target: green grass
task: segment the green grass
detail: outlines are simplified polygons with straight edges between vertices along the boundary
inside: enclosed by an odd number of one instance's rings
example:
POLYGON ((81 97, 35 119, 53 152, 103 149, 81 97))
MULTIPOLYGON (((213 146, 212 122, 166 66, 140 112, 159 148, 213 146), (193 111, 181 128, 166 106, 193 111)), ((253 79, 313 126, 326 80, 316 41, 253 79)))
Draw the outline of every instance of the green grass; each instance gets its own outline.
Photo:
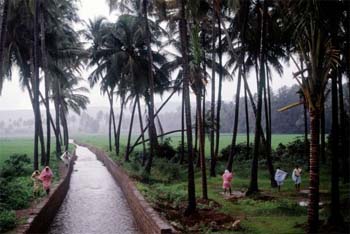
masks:
MULTIPOLYGON (((221 204, 220 211, 228 214, 236 219, 240 219, 243 230, 238 231, 233 233, 247 233, 251 234, 270 233, 286 233, 290 234, 305 233, 302 227, 307 221, 307 211, 305 207, 298 206, 297 201, 308 198, 304 195, 297 194, 291 179, 291 175, 295 162, 289 162, 282 161, 275 162, 275 166, 279 166, 290 174, 282 187, 280 192, 270 187, 270 182, 268 172, 264 163, 259 163, 259 187, 262 195, 268 196, 274 198, 271 200, 263 201, 258 199, 250 198, 246 198, 236 201, 231 201, 225 200, 221 194, 222 190, 222 182, 221 175, 225 168, 225 163, 219 163, 217 166, 217 177, 208 177, 207 181, 208 185, 208 194, 209 198, 221 204)), ((129 174, 138 180, 136 184, 138 188, 151 203, 156 203, 160 201, 165 200, 176 207, 182 202, 186 202, 187 196, 187 171, 186 166, 177 166, 177 168, 172 164, 162 159, 154 160, 154 164, 152 168, 152 173, 147 184, 141 181, 143 175, 142 168, 132 161, 128 163, 122 161, 121 157, 116 157, 113 152, 109 153, 112 158, 122 164, 129 174), (175 177, 169 176, 172 173, 175 177)), ((232 185, 233 190, 240 191, 246 191, 249 185, 250 173, 250 161, 234 161, 233 170, 235 174, 232 185)), ((330 176, 329 165, 323 165, 320 169, 320 189, 322 201, 329 202, 330 182, 330 176)), ((108 139, 104 136, 78 136, 78 140, 97 146, 104 149, 108 149, 108 139)), ((300 135, 273 135, 272 141, 274 148, 280 143, 287 144, 300 135)), ((199 199, 202 193, 200 171, 196 169, 195 179, 196 189, 196 195, 199 199)), ((308 189, 308 181, 306 169, 307 165, 302 165, 304 172, 302 179, 301 189, 308 189)), ((340 183, 341 198, 347 198, 350 191, 348 184, 344 185, 340 183)), ((231 139, 229 135, 222 134, 220 148, 229 144, 231 139)), ((320 210, 320 219, 325 219, 328 215, 326 207, 320 210)), ((172 136, 172 143, 176 146, 180 139, 180 135, 172 136)), ((245 142, 245 135, 238 135, 238 142, 245 142)), ((347 220, 349 219, 349 212, 343 210, 347 220)), ((124 136, 121 143, 125 142, 124 136)), ((221 233, 231 233, 233 232, 218 232, 221 233)))
MULTIPOLYGON (((93 144, 103 149, 108 150, 108 135, 78 135, 74 137, 74 139, 87 143, 93 144)), ((272 134, 272 148, 276 148, 279 143, 286 144, 294 140, 298 137, 302 137, 304 135, 296 134, 272 134)), ((220 135, 219 151, 227 146, 231 144, 232 134, 227 134, 225 133, 220 135)), ((171 138, 171 143, 173 147, 177 147, 181 141, 181 134, 172 134, 172 135, 167 136, 171 138)), ((246 134, 237 134, 237 143, 241 143, 246 142, 246 134)), ((206 141, 205 146, 206 156, 209 156, 210 150, 210 143, 208 137, 206 137, 206 141)), ((122 147, 125 147, 127 140, 127 135, 122 135, 120 139, 120 143, 122 147)), ((133 145, 138 135, 132 136, 131 145, 133 145)), ((254 136, 252 133, 250 136, 250 142, 254 141, 254 136)), ((141 144, 134 149, 141 150, 141 144)), ((113 145, 113 138, 112 143, 113 145)))

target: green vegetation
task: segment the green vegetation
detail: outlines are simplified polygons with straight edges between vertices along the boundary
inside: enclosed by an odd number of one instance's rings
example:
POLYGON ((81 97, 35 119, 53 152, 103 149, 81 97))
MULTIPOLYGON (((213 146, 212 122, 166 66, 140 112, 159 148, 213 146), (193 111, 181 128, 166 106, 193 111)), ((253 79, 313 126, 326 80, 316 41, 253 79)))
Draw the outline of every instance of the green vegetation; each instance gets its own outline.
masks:
MULTIPOLYGON (((307 201, 307 194, 296 193, 291 176, 297 158, 295 154, 303 146, 298 139, 291 141, 296 135, 273 136, 274 145, 284 142, 273 151, 275 165, 288 172, 288 177, 280 192, 270 186, 269 174, 267 169, 265 160, 259 160, 259 186, 261 191, 260 196, 236 199, 226 199, 222 194, 222 182, 221 175, 225 168, 225 160, 217 165, 218 177, 208 177, 208 194, 210 201, 208 206, 218 203, 219 207, 214 206, 214 210, 232 216, 232 222, 236 219, 241 220, 241 229, 236 233, 271 233, 271 229, 275 233, 303 233, 307 218, 307 212, 306 207, 299 206, 298 201, 307 201)), ((132 156, 130 162, 123 161, 122 157, 116 157, 112 151, 110 156, 127 170, 130 176, 137 180, 137 187, 146 198, 160 213, 172 221, 176 221, 167 216, 167 210, 177 209, 177 212, 182 212, 187 200, 187 166, 175 163, 173 159, 157 158, 154 163, 151 176, 146 178, 136 151, 132 156)), ((232 187, 234 191, 244 192, 248 189, 250 173, 250 160, 243 160, 243 155, 237 155, 233 165, 234 177, 232 187)), ((320 173, 320 183, 321 201, 329 205, 330 197, 330 173, 328 165, 322 165, 320 173)), ((107 149, 102 136, 78 138, 83 142, 107 149)), ((201 176, 199 167, 195 172, 196 194, 198 200, 201 196, 201 176)), ((341 185, 342 202, 347 201, 346 195, 350 192, 348 185, 341 185)), ((320 220, 327 219, 328 205, 320 209, 320 220)), ((302 179, 302 190, 308 189, 308 183, 307 172, 302 179)), ((201 232, 209 232, 210 228, 203 223, 200 227, 201 232)), ((344 211, 345 218, 349 219, 349 212, 344 211)), ((307 164, 301 164, 303 171, 307 168, 307 164)), ((206 207, 202 204, 198 204, 199 210, 206 207)), ((229 138, 225 134, 221 139, 229 138)), ((181 231, 189 230, 185 228, 181 231)), ((300 154, 299 158, 304 157, 300 154)))
MULTIPOLYGON (((24 209, 29 207, 30 203, 36 199, 33 195, 33 181, 31 180, 33 155, 32 148, 33 150, 33 140, 29 138, 1 138, 0 145, 0 225, 0 233, 13 228, 21 221, 16 219, 15 210, 24 209)), ((59 181, 59 165, 60 161, 54 156, 51 159, 50 166, 54 174, 54 183, 59 181)), ((40 194, 39 199, 45 196, 43 190, 40 194)), ((55 150, 51 153, 55 156, 55 150)), ((72 151, 73 147, 69 149, 72 151)))

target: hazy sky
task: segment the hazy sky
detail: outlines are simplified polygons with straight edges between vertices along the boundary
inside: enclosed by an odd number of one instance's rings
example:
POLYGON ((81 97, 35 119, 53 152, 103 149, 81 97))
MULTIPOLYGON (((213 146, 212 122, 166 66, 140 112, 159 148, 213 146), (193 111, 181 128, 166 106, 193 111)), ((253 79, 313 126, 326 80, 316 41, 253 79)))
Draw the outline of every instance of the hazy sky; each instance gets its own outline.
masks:
MULTIPOLYGON (((0 97, 0 110, 30 109, 32 108, 28 97, 28 93, 22 90, 19 84, 17 71, 14 73, 11 81, 5 81, 2 94, 0 97)), ((117 18, 117 14, 112 12, 110 15, 108 6, 104 0, 97 1, 87 0, 80 0, 81 4, 79 4, 80 9, 79 14, 82 20, 92 19, 98 16, 103 16, 111 20, 115 20, 117 18)), ((297 83, 292 78, 292 72, 295 68, 286 65, 283 77, 273 74, 272 90, 276 90, 284 85, 288 85, 289 86, 297 83)), ((98 87, 90 90, 89 96, 90 98, 90 106, 108 106, 107 98, 102 96, 101 95, 98 87)), ((223 87, 223 100, 232 102, 236 88, 235 82, 224 82, 223 87)), ((252 91, 256 92, 256 84, 255 73, 251 73, 250 76, 249 81, 252 91)), ((90 71, 85 71, 82 78, 86 79, 90 71)), ((179 97, 173 97, 173 101, 180 101, 179 97)), ((161 102, 160 98, 156 96, 156 102, 161 102)), ((208 92, 210 96, 210 83, 207 88, 208 92)), ((87 81, 81 85, 88 87, 87 81)), ((165 93, 164 98, 167 96, 165 93)), ((76 26, 80 28, 82 26, 76 26)))

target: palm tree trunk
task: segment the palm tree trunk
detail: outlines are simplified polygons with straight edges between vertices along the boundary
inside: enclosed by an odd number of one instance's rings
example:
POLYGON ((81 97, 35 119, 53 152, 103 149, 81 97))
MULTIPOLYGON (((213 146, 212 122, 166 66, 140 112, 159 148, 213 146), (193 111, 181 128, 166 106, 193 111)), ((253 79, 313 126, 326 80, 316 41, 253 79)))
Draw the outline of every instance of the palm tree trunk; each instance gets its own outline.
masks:
MULTIPOLYGON (((195 117, 195 131, 194 146, 194 152, 197 152, 198 150, 198 136, 199 126, 198 128, 199 123, 198 118, 198 114, 196 110, 195 117)), ((197 162, 197 167, 201 166, 198 163, 197 162)))
POLYGON ((61 120, 63 121, 61 121, 63 129, 64 146, 65 151, 68 151, 69 145, 69 135, 68 124, 66 119, 66 115, 63 111, 62 108, 60 112, 61 114, 61 120))
POLYGON ((202 117, 201 112, 202 114, 201 106, 202 104, 201 99, 201 95, 202 94, 198 93, 196 95, 197 114, 199 134, 199 154, 201 170, 202 194, 202 198, 204 199, 208 199, 207 185, 206 170, 205 158, 204 149, 204 139, 205 141, 202 117))
MULTIPOLYGON (((221 22, 220 17, 217 17, 218 23, 218 28, 219 46, 218 50, 219 62, 219 77, 218 96, 217 104, 216 123, 217 123, 216 128, 216 138, 214 155, 215 157, 215 162, 218 156, 218 155, 220 140, 220 116, 221 112, 222 92, 223 73, 222 66, 222 48, 221 29, 221 22)), ((216 162, 213 169, 214 171, 214 177, 215 175, 215 168, 216 162)), ((220 14, 220 12, 216 13, 219 14, 220 14)))
POLYGON ((112 113, 110 109, 109 114, 109 121, 108 130, 109 146, 109 151, 112 151, 112 147, 111 136, 111 132, 112 128, 111 130, 112 125, 111 127, 112 123, 112 113))
POLYGON ((268 95, 267 91, 268 87, 266 87, 269 83, 268 68, 266 63, 266 71, 267 75, 266 76, 266 80, 264 90, 264 105, 265 117, 266 137, 266 142, 265 147, 266 159, 267 166, 270 176, 270 181, 271 187, 277 187, 277 184, 274 178, 275 171, 274 170, 273 164, 271 156, 271 140, 270 142, 271 136, 270 119, 271 115, 270 114, 270 110, 268 100, 268 95))
MULTIPOLYGON (((168 97, 161 105, 157 110, 154 115, 156 117, 163 108, 171 99, 173 95, 177 92, 181 85, 183 81, 182 79, 176 86, 172 92, 168 97)), ((142 136, 141 133, 131 148, 129 153, 131 153, 136 145, 138 145, 138 144, 141 139, 142 136)), ((144 128, 142 132, 145 133, 149 126, 149 121, 144 128)))
POLYGON ((309 194, 308 217, 308 226, 309 228, 308 233, 317 233, 318 228, 319 206, 319 157, 319 138, 320 134, 319 133, 320 119, 319 110, 311 110, 310 113, 310 133, 311 137, 310 146, 310 159, 309 180, 310 184, 309 185, 309 194))
POLYGON ((331 209, 330 216, 328 219, 329 223, 338 227, 338 226, 343 224, 343 218, 340 212, 339 191, 339 169, 338 156, 340 152, 339 149, 339 140, 338 133, 339 135, 338 110, 338 99, 337 76, 337 72, 333 71, 332 73, 333 75, 331 80, 332 84, 332 118, 331 143, 331 152, 332 160, 331 158, 332 163, 331 170, 331 209))
MULTIPOLYGON (((231 172, 232 172, 233 160, 235 153, 236 141, 238 129, 239 108, 240 102, 240 93, 241 87, 242 69, 242 65, 240 65, 238 73, 238 77, 236 93, 235 100, 235 117, 234 122, 233 131, 230 149, 229 157, 226 168, 231 172)), ((242 60, 242 55, 241 58, 242 60)))
POLYGON ((134 103, 131 115, 131 119, 130 121, 128 137, 127 141, 127 145, 125 153, 125 161, 129 161, 129 150, 131 139, 132 130, 133 126, 134 117, 137 103, 137 97, 134 103))
POLYGON ((182 90, 182 97, 181 114, 181 145, 181 153, 180 164, 183 164, 185 151, 185 144, 184 139, 185 131, 184 133, 185 125, 185 110, 184 93, 182 90))
MULTIPOLYGON (((107 88, 107 94, 109 99, 110 107, 110 115, 111 123, 113 124, 113 128, 114 140, 115 141, 114 144, 116 147, 116 143, 117 135, 116 126, 114 110, 114 94, 113 96, 114 89, 112 86, 110 91, 109 92, 107 88)), ((110 128, 111 130, 111 125, 110 128)))
POLYGON ((39 34, 38 29, 40 7, 39 4, 40 4, 38 0, 35 1, 34 18, 34 23, 33 21, 34 26, 34 30, 33 34, 34 34, 33 56, 34 68, 33 87, 34 109, 35 123, 34 144, 34 170, 38 170, 38 156, 39 124, 39 71, 39 64, 38 39, 39 34))
POLYGON ((141 112, 141 109, 140 98, 137 94, 137 102, 138 110, 139 120, 140 128, 143 144, 142 143, 143 147, 143 151, 142 164, 143 167, 145 165, 146 153, 146 147, 144 134, 143 129, 142 110, 141 112))
POLYGON ((216 176, 215 169, 216 162, 215 151, 215 129, 217 126, 215 119, 215 69, 215 62, 216 58, 215 49, 215 39, 216 41, 215 35, 216 37, 215 28, 215 15, 213 12, 212 27, 212 67, 211 88, 211 118, 210 139, 210 151, 211 159, 210 176, 212 177, 216 176))
POLYGON ((1 25, 0 44, 0 93, 1 95, 3 80, 3 65, 4 58, 3 60, 4 54, 5 44, 6 40, 7 30, 8 14, 9 6, 9 0, 5 0, 3 4, 3 8, 1 25))
POLYGON ((251 170, 251 178, 249 187, 246 195, 252 194, 258 192, 258 161, 260 150, 261 127, 262 105, 262 99, 263 89, 265 86, 265 44, 266 34, 267 12, 267 3, 268 2, 264 1, 263 12, 263 17, 261 34, 260 41, 260 79, 258 83, 258 98, 256 118, 255 128, 254 145, 254 151, 251 170))
POLYGON ((145 23, 146 35, 147 33, 146 39, 146 43, 148 54, 148 67, 149 89, 149 106, 148 110, 149 114, 149 128, 150 148, 150 152, 149 159, 145 168, 146 173, 150 173, 151 171, 151 167, 154 154, 158 151, 158 145, 157 134, 154 122, 154 80, 152 68, 153 68, 153 59, 151 45, 151 36, 149 27, 148 22, 148 14, 147 10, 148 4, 148 0, 143 0, 143 12, 145 23))
POLYGON ((62 153, 61 150, 60 133, 60 118, 59 114, 60 112, 59 95, 59 82, 60 81, 56 80, 55 85, 55 93, 54 104, 55 108, 56 130, 56 135, 55 133, 56 139, 56 157, 59 158, 62 153))
MULTIPOLYGON (((245 90, 244 88, 245 93, 244 97, 245 103, 245 109, 246 131, 246 159, 249 159, 250 155, 250 135, 249 118, 248 101, 247 93, 247 89, 246 84, 244 84, 245 90)), ((242 69, 244 70, 243 73, 244 75, 242 76, 245 76, 245 68, 242 69)))
MULTIPOLYGON (((321 136, 320 151, 320 155, 322 163, 325 164, 326 162, 326 153, 325 155, 326 147, 325 136, 326 132, 325 127, 325 118, 324 103, 321 112, 321 116, 320 125, 321 133, 320 131, 321 136)), ((323 103, 325 102, 321 102, 323 103)))
POLYGON ((349 164, 347 159, 347 155, 349 155, 349 150, 348 152, 349 146, 346 142, 346 128, 347 130, 346 121, 346 113, 344 107, 344 101, 343 88, 342 75, 339 71, 338 78, 339 99, 340 123, 340 141, 341 145, 340 150, 342 157, 342 164, 343 183, 348 183, 349 181, 349 172, 348 167, 349 169, 349 164))
POLYGON ((309 163, 309 147, 308 132, 308 128, 307 113, 307 109, 306 100, 303 94, 303 98, 304 104, 303 103, 304 115, 304 142, 305 146, 304 147, 305 158, 309 163))
POLYGON ((124 97, 121 97, 121 102, 119 118, 118 126, 116 136, 115 145, 116 155, 119 155, 120 145, 121 126, 122 122, 124 106, 125 102, 124 97))
MULTIPOLYGON (((42 62, 43 68, 45 75, 45 99, 47 100, 45 104, 46 110, 46 121, 47 131, 46 136, 47 134, 46 149, 46 156, 45 165, 49 165, 51 148, 51 139, 50 114, 49 91, 50 87, 48 73, 48 64, 46 51, 46 47, 45 26, 44 16, 44 12, 43 8, 40 12, 40 21, 41 41, 41 48, 42 62)), ((42 2, 42 7, 44 8, 45 1, 42 2)))
POLYGON ((189 79, 189 69, 188 46, 187 21, 185 15, 185 0, 180 0, 180 14, 179 27, 181 47, 182 60, 184 81, 184 87, 185 107, 186 127, 187 135, 188 157, 188 205, 185 212, 185 215, 193 214, 196 210, 195 185, 194 177, 193 156, 192 137, 191 114, 191 109, 189 87, 190 82, 189 79))

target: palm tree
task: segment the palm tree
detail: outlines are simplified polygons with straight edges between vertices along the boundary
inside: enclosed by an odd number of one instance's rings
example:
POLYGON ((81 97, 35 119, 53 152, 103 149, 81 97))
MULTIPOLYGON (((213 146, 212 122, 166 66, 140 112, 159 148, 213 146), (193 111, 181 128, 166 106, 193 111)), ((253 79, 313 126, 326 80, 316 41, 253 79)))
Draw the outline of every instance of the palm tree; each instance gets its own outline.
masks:
POLYGON ((293 18, 288 18, 289 24, 294 31, 294 37, 296 48, 306 65, 305 70, 301 70, 300 66, 298 66, 300 76, 297 80, 305 97, 310 117, 310 133, 311 137, 310 144, 310 166, 309 187, 308 226, 309 233, 314 233, 318 231, 319 189, 319 135, 320 113, 321 115, 324 99, 324 94, 325 84, 327 83, 329 74, 338 59, 338 52, 334 48, 330 40, 330 36, 325 27, 326 24, 322 24, 322 19, 320 13, 322 1, 307 1, 301 0, 297 1, 292 1, 288 2, 289 5, 285 12, 290 12, 284 16, 293 18), (303 76, 304 72, 307 72, 307 76, 303 76))

